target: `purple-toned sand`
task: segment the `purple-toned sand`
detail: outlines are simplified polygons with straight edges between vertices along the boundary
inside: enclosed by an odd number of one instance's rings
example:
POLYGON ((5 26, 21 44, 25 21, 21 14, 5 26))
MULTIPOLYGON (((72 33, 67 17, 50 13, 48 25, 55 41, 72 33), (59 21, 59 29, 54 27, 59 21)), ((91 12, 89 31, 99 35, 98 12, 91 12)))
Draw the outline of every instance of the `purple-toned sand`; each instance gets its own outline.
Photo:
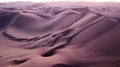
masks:
POLYGON ((120 3, 111 3, 113 2, 105 3, 100 3, 90 2, 92 3, 84 2, 60 2, 42 3, 20 2, 13 2, 9 3, 0 3, 0 67, 120 67, 120 7, 120 3))

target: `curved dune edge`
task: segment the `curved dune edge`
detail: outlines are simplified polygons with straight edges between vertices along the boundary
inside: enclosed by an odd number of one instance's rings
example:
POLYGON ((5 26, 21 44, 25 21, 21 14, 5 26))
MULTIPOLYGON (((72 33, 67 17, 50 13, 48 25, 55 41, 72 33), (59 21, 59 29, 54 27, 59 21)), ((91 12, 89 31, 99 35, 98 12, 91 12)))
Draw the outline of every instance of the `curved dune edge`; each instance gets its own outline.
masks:
POLYGON ((103 15, 97 14, 91 11, 84 11, 80 12, 70 9, 68 9, 52 17, 49 17, 49 19, 45 17, 44 18, 35 14, 31 13, 23 13, 21 12, 16 14, 13 12, 7 12, 6 14, 0 15, 0 17, 0 21, 2 21, 2 23, 6 22, 7 25, 5 25, 0 33, 0 61, 0 66, 3 67, 118 67, 120 66, 119 62, 120 58, 120 54, 119 52, 120 48, 119 43, 120 45, 120 35, 119 37, 120 31, 119 32, 120 26, 120 22, 118 19, 107 17, 103 15), (5 21, 4 19, 1 19, 2 17, 10 19, 9 21, 5 21))

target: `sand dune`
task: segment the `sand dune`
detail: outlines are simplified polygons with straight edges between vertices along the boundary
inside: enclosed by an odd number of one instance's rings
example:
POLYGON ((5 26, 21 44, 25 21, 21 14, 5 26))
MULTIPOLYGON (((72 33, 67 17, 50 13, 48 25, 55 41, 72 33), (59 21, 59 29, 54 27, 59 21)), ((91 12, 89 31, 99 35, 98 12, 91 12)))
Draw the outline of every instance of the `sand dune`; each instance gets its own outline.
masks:
POLYGON ((118 16, 109 16, 103 13, 103 14, 100 13, 95 11, 88 7, 82 8, 84 7, 70 8, 60 8, 56 7, 54 9, 52 5, 51 8, 45 7, 47 6, 43 4, 44 8, 40 7, 39 9, 40 4, 35 5, 37 4, 31 5, 29 3, 29 7, 25 5, 22 5, 22 9, 21 7, 16 8, 16 5, 14 5, 16 9, 14 9, 11 7, 7 7, 3 5, 1 6, 0 13, 0 67, 120 67, 120 61, 119 63, 120 57, 120 52, 119 54, 120 48, 120 35, 119 37, 120 31, 120 21, 118 16))

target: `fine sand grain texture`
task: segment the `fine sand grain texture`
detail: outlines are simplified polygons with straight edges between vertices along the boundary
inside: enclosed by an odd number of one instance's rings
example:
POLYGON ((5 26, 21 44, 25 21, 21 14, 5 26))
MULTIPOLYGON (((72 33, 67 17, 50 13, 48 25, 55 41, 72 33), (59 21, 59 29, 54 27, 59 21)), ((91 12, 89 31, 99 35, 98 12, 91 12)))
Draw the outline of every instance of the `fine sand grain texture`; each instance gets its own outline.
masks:
POLYGON ((93 3, 83 2, 77 3, 71 2, 73 3, 61 2, 42 3, 18 2, 12 3, 0 3, 0 67, 120 67, 120 7, 120 3, 93 3))

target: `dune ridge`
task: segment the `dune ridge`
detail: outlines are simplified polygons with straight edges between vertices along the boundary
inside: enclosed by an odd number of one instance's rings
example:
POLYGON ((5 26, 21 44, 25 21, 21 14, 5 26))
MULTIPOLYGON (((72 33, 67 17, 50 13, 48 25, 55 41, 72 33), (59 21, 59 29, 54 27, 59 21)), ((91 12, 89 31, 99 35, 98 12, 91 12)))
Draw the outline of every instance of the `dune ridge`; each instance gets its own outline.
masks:
MULTIPOLYGON (((94 12, 89 7, 87 8, 69 8, 65 9, 57 8, 53 8, 45 9, 40 11, 38 7, 39 4, 34 4, 33 6, 29 5, 29 9, 28 7, 23 9, 23 8, 19 7, 15 9, 11 9, 11 8, 7 9, 3 8, 0 9, 0 44, 0 67, 118 67, 120 66, 119 62, 120 58, 120 52, 119 54, 120 46, 120 35, 119 37, 120 31, 120 23, 119 17, 117 17, 113 16, 113 17, 106 15, 94 12), (31 7, 35 7, 34 9, 31 7)), ((45 6, 47 5, 42 5, 45 6)))

